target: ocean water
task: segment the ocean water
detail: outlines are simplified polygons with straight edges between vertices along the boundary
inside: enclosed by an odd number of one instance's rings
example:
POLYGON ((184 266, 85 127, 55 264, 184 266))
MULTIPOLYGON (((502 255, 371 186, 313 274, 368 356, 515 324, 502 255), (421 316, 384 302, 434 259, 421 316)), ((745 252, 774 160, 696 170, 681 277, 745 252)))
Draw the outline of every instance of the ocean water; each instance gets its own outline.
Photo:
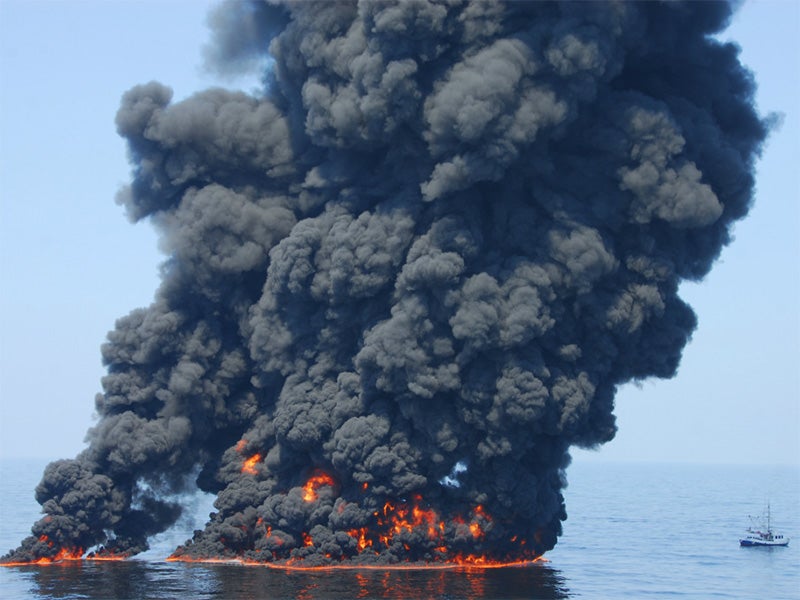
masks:
MULTIPOLYGON (((568 473, 570 484, 565 493, 569 517, 557 547, 547 555, 548 561, 523 568, 389 571, 369 570, 302 572, 240 566, 169 563, 162 560, 202 522, 183 521, 177 530, 155 539, 152 550, 135 560, 110 563, 73 562, 51 565, 0 568, 0 598, 7 599, 227 599, 294 598, 332 600, 358 598, 722 598, 783 599, 800 598, 800 469, 787 467, 758 467, 609 464, 585 462, 573 464, 568 473), (740 548, 737 540, 749 524, 747 514, 760 514, 770 500, 774 529, 793 538, 788 548, 740 548)), ((28 532, 40 509, 32 497, 44 465, 43 461, 0 461, 0 553, 15 546, 28 532)), ((201 499, 192 512, 205 516, 209 510, 208 499, 201 499)))

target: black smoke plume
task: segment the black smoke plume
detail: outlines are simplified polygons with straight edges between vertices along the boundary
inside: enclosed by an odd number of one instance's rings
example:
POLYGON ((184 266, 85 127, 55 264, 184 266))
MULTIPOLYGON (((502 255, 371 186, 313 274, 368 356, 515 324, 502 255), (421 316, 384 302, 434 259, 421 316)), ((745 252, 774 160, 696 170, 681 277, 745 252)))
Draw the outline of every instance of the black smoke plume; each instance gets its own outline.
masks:
POLYGON ((62 552, 132 555, 147 548, 147 537, 168 527, 181 515, 180 494, 194 486, 217 495, 215 514, 175 556, 326 563, 530 559, 554 547, 566 515, 562 495, 570 445, 593 446, 614 438, 614 393, 621 383, 652 376, 672 377, 697 319, 677 294, 680 281, 702 279, 752 202, 754 164, 769 127, 753 108, 754 81, 738 61, 738 48, 713 38, 729 21, 732 7, 720 2, 410 2, 228 2, 212 15, 217 39, 208 58, 222 68, 266 64, 261 96, 213 89, 172 104, 170 88, 155 82, 125 92, 115 124, 128 143, 134 174, 119 198, 133 220, 149 219, 158 229, 167 259, 154 303, 119 320, 101 350, 107 370, 85 452, 48 466, 35 495, 45 515, 4 562, 54 558, 62 552))

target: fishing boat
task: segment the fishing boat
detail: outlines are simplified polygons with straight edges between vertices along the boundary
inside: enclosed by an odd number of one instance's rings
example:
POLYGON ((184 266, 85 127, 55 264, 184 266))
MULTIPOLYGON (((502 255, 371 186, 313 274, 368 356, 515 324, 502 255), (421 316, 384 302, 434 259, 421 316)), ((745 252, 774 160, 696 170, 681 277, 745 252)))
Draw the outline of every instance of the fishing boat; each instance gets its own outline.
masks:
POLYGON ((771 527, 771 516, 769 503, 767 509, 765 517, 766 521, 766 528, 764 528, 764 517, 761 517, 760 524, 756 523, 756 519, 751 516, 751 526, 747 530, 747 535, 740 539, 740 546, 745 547, 765 547, 788 546, 789 538, 774 532, 771 527))

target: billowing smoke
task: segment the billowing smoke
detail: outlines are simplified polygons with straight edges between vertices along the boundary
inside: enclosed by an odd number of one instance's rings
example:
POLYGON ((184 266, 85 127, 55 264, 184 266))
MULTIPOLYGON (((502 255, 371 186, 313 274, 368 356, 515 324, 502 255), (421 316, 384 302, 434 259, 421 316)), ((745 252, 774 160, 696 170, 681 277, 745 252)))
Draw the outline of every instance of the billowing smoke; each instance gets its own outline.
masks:
POLYGON ((614 392, 624 381, 673 376, 697 319, 677 294, 680 281, 702 279, 730 237, 731 224, 747 213, 753 193, 753 165, 769 127, 753 110, 753 79, 738 61, 737 48, 712 37, 727 25, 732 8, 720 3, 414 2, 227 3, 212 17, 217 38, 208 58, 222 68, 266 64, 262 95, 212 89, 172 104, 170 88, 155 82, 125 92, 116 122, 130 149, 134 177, 119 197, 131 218, 155 223, 168 258, 154 303, 119 320, 101 351, 108 370, 95 404, 99 418, 81 455, 49 465, 35 495, 45 515, 6 562, 85 553, 132 555, 147 548, 147 538, 173 524, 181 514, 181 494, 197 488, 216 494, 216 513, 176 554, 180 558, 238 557, 256 561, 302 561, 306 564, 511 560, 532 558, 554 547, 566 514, 562 495, 570 445, 593 446, 614 438, 614 392))

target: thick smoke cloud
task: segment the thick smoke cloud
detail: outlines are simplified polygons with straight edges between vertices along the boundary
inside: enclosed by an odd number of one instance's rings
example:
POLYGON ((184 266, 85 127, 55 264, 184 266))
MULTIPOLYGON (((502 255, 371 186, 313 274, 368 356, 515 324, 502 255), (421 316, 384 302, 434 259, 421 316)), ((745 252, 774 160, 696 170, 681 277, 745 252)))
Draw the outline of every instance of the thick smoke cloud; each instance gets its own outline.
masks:
POLYGON ((214 14, 215 42, 207 54, 218 69, 267 64, 261 97, 214 89, 173 104, 169 87, 155 82, 125 92, 115 124, 131 149, 132 181, 118 196, 131 218, 155 223, 168 258, 154 303, 119 320, 101 351, 108 370, 95 404, 100 417, 79 457, 50 464, 35 494, 45 514, 6 562, 56 556, 63 549, 130 555, 147 548, 147 537, 170 526, 180 516, 180 494, 195 487, 217 494, 215 514, 176 555, 184 558, 239 557, 258 561, 305 560, 304 564, 532 558, 554 547, 566 514, 561 493, 571 445, 594 446, 614 438, 613 399, 618 385, 634 379, 673 376, 697 319, 677 293, 680 281, 702 279, 729 238, 731 225, 747 213, 753 193, 753 165, 768 128, 753 110, 754 81, 738 60, 738 49, 711 37, 726 26, 731 8, 720 2, 575 3, 419 2, 229 2, 214 14))

